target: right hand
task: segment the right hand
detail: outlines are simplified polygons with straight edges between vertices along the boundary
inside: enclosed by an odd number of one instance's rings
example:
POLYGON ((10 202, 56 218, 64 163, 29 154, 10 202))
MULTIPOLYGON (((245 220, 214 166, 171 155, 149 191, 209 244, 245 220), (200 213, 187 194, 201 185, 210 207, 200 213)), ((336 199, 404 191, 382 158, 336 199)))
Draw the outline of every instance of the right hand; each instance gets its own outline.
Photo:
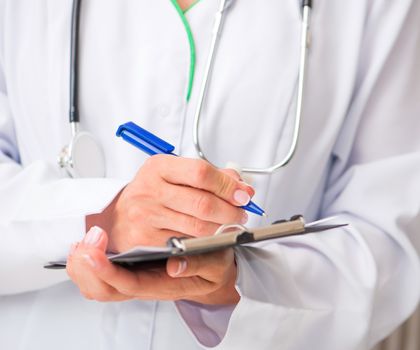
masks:
POLYGON ((248 185, 241 181, 238 174, 234 171, 225 169, 221 170, 202 160, 190 159, 168 155, 156 155, 147 159, 134 178, 102 213, 88 216, 86 220, 88 229, 95 225, 102 227, 109 233, 109 238, 108 250, 115 252, 125 251, 137 245, 164 245, 171 236, 188 236, 199 237, 213 234, 221 224, 239 223, 244 224, 248 217, 245 211, 239 207, 247 204, 255 191, 248 185))

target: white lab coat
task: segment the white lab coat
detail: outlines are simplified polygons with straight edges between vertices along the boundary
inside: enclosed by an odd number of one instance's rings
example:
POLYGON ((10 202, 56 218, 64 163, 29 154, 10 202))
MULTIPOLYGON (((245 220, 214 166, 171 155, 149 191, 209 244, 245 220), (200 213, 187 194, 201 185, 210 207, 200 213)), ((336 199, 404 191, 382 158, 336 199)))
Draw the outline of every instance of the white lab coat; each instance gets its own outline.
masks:
MULTIPOLYGON (((224 349, 320 349, 325 350, 368 349, 408 317, 419 300, 420 200, 420 63, 419 2, 414 0, 340 1, 314 0, 312 38, 301 139, 295 158, 288 166, 272 176, 255 176, 256 199, 274 220, 302 212, 308 220, 336 214, 339 222, 349 222, 348 227, 318 234, 284 239, 281 243, 264 248, 249 248, 236 251, 239 274, 237 286, 242 298, 231 314, 227 308, 210 308, 193 304, 154 302, 99 303, 85 300, 63 272, 43 270, 43 263, 66 256, 71 243, 83 238, 85 215, 100 212, 132 177, 145 159, 142 153, 113 136, 118 125, 131 119, 175 145, 177 154, 196 157, 192 141, 192 120, 208 51, 217 0, 202 0, 187 13, 196 48, 196 62, 191 99, 186 101, 190 72, 191 50, 183 23, 170 0, 84 0, 81 24, 81 127, 92 132, 104 147, 107 161, 107 179, 67 179, 56 165, 57 152, 69 141, 68 107, 70 0, 0 0, 0 348, 5 349, 198 349, 206 345, 224 349)), ((204 111, 201 131, 203 147, 209 159, 222 167, 228 161, 255 166, 269 166, 288 150, 292 130, 299 48, 300 21, 299 0, 238 0, 228 14, 204 111)), ((250 226, 264 223, 253 217, 250 226)))

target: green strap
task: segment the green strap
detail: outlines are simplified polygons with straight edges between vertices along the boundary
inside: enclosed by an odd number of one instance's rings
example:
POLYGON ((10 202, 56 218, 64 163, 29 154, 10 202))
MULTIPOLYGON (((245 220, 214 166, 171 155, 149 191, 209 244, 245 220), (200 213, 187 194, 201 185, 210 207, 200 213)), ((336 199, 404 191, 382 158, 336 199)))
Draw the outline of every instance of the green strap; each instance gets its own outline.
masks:
MULTIPOLYGON (((171 0, 171 1, 178 13, 182 21, 187 34, 188 39, 190 48, 190 61, 189 80, 187 96, 186 98, 187 102, 190 100, 193 84, 195 72, 196 56, 196 52, 194 40, 191 28, 186 17, 185 16, 184 12, 180 7, 177 0, 171 0)), ((199 1, 198 0, 190 6, 186 11, 187 11, 199 1)))

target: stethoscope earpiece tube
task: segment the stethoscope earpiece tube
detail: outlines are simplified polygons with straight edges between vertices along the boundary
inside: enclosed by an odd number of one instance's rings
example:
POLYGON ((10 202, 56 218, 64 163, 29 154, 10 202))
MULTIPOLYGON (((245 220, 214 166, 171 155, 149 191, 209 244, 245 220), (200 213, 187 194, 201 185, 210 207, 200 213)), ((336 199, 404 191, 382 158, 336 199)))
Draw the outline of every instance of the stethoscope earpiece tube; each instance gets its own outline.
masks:
MULTIPOLYGON (((312 0, 302 0, 302 17, 300 41, 299 70, 298 74, 295 118, 293 134, 289 150, 281 160, 273 165, 262 168, 241 167, 241 173, 256 174, 264 174, 269 175, 290 163, 296 152, 300 133, 300 128, 303 111, 304 96, 306 73, 307 59, 309 47, 310 30, 309 32, 312 0)), ((200 88, 198 101, 194 115, 193 126, 193 142, 198 156, 203 159, 211 162, 205 155, 200 142, 200 121, 204 104, 208 91, 216 54, 221 35, 225 14, 232 2, 228 0, 220 0, 219 7, 215 17, 215 21, 209 54, 204 71, 204 77, 200 88)))
POLYGON ((69 123, 79 123, 80 119, 78 109, 78 57, 80 17, 80 12, 81 0, 74 0, 73 3, 71 25, 71 37, 70 60, 70 95, 69 118, 69 123))

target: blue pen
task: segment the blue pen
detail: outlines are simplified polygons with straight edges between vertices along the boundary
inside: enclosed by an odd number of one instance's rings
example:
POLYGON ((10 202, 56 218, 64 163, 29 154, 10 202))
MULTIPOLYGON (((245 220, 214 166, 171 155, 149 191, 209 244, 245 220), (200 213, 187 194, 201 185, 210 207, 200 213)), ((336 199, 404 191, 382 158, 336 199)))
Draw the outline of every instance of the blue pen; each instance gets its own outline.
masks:
MULTIPOLYGON (((119 127, 117 131, 116 135, 123 138, 126 141, 144 152, 149 155, 164 154, 177 155, 173 153, 175 147, 151 133, 132 122, 127 122, 119 127)), ((266 216, 264 210, 251 201, 246 206, 242 206, 243 209, 261 216, 266 216)))

